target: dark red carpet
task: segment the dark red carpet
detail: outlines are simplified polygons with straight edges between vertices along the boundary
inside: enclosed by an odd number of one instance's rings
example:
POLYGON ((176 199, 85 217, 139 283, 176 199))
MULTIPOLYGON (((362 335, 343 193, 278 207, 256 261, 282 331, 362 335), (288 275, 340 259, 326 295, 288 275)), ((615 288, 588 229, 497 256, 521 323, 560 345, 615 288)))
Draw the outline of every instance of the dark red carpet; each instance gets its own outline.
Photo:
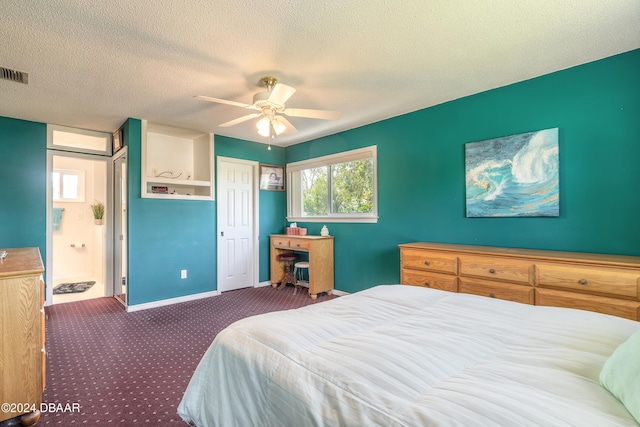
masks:
POLYGON ((281 291, 267 287, 226 292, 219 296, 126 314, 121 305, 110 297, 47 307, 46 342, 48 356, 47 386, 42 400, 56 411, 43 413, 37 426, 81 425, 94 426, 134 426, 142 424, 156 426, 187 426, 175 412, 197 364, 217 333, 236 320, 257 314, 300 307, 334 298, 323 294, 314 302, 304 291, 294 295, 291 287, 281 291))

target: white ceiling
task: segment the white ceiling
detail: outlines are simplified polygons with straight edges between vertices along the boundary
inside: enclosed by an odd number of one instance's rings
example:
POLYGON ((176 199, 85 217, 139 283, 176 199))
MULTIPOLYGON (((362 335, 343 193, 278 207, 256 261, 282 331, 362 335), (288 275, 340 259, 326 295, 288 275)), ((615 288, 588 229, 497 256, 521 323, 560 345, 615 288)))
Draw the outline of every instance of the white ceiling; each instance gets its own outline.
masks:
POLYGON ((357 0, 280 0, 261 2, 245 0, 101 0, 0 0, 0 66, 29 72, 29 85, 0 80, 0 116, 4 116, 110 132, 130 117, 263 143, 267 141, 256 133, 256 119, 225 129, 220 124, 251 112, 242 108, 193 100, 195 94, 251 103, 253 94, 264 90, 259 78, 268 74, 297 89, 286 107, 337 110, 343 113, 338 121, 289 118, 300 132, 277 137, 276 144, 284 146, 320 137, 630 50, 640 48, 640 0, 357 0))

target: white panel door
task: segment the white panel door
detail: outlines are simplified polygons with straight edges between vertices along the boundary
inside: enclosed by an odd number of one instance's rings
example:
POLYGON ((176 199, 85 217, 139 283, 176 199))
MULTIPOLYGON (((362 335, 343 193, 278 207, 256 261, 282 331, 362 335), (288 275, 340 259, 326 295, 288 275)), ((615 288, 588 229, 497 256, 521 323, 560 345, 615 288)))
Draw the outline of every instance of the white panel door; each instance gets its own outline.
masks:
POLYGON ((250 164, 219 160, 217 173, 218 199, 218 291, 221 292, 253 286, 254 252, 254 224, 253 205, 254 183, 253 166, 250 164))

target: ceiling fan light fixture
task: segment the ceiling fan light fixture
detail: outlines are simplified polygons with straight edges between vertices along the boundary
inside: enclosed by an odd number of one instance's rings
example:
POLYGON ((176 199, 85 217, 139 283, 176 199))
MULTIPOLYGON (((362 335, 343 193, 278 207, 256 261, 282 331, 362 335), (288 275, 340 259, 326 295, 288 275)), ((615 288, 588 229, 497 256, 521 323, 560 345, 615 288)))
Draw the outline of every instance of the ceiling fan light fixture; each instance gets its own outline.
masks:
POLYGON ((256 126, 258 130, 258 134, 262 136, 267 137, 270 135, 270 121, 267 117, 263 117, 257 122, 256 126))
POLYGON ((291 134, 298 132, 296 128, 285 116, 329 120, 336 120, 340 117, 340 113, 335 111, 294 108, 286 108, 285 104, 296 91, 295 88, 279 83, 275 77, 265 76, 261 80, 268 89, 253 95, 253 104, 246 104, 234 101, 204 96, 195 96, 200 100, 229 105, 259 111, 220 124, 221 127, 230 127, 258 117, 262 116, 256 124, 259 136, 270 138, 284 133, 291 134))
POLYGON ((277 135, 279 135, 283 133, 286 129, 286 128, 285 124, 281 122, 278 118, 276 118, 271 121, 271 123, 276 134, 277 135))

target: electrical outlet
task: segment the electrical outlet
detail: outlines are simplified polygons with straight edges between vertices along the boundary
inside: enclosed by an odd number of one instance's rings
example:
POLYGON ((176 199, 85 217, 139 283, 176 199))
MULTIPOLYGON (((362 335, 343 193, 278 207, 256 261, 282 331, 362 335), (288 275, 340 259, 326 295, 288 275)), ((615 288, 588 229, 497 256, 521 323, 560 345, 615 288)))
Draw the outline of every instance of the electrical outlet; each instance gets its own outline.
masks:
POLYGON ((183 270, 181 270, 181 279, 186 279, 187 277, 187 270, 185 269, 183 270))

